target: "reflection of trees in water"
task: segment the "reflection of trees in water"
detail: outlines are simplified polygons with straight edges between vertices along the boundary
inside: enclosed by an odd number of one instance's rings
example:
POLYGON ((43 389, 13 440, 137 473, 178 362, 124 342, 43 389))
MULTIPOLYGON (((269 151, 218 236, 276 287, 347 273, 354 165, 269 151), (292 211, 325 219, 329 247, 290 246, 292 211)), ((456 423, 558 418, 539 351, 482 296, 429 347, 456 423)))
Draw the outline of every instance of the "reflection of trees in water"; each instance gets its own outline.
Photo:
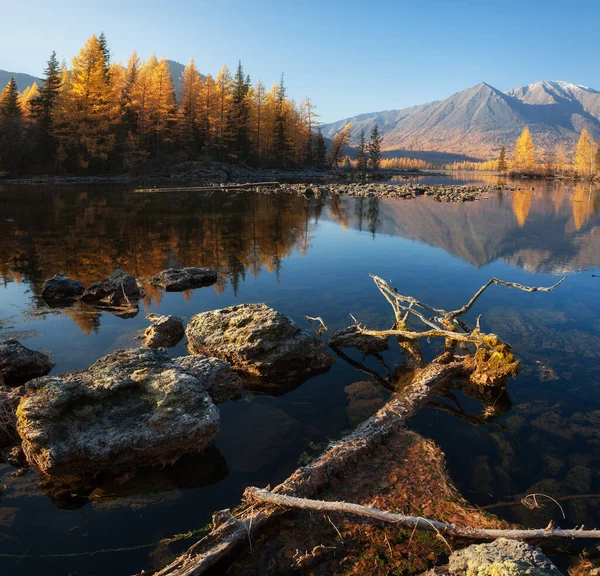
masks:
MULTIPOLYGON (((60 271, 87 284, 104 277, 118 267, 141 278, 148 277, 165 268, 175 266, 203 266, 216 268, 220 274, 216 289, 221 293, 230 282, 236 294, 249 269, 255 277, 264 269, 279 276, 283 261, 295 251, 305 255, 312 239, 313 222, 321 215, 322 203, 293 196, 251 194, 202 196, 189 194, 159 194, 135 195, 122 189, 101 188, 90 192, 84 191, 34 188, 15 195, 4 194, 0 202, 0 208, 11 220, 0 234, 0 276, 17 280, 22 276, 32 284, 35 293, 39 293, 44 280, 60 271)), ((161 291, 149 288, 145 301, 160 303, 161 291)), ((93 330, 93 320, 80 318, 76 321, 85 325, 86 330, 93 330)))
POLYGON ((523 228, 526 222, 531 208, 532 192, 527 190, 517 190, 512 193, 512 206, 513 212, 520 227, 523 228))

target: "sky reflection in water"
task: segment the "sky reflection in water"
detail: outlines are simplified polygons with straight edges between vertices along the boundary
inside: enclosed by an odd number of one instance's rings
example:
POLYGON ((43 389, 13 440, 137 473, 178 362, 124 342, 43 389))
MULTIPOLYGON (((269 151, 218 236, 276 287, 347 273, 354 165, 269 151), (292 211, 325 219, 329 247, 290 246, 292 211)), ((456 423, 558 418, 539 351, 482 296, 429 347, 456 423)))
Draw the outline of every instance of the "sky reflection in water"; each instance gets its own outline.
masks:
MULTIPOLYGON (((401 292, 445 308, 459 307, 492 276, 528 284, 548 285, 564 274, 570 277, 555 293, 526 294, 493 286, 470 314, 482 314, 482 327, 506 339, 523 361, 523 373, 508 385, 509 398, 501 398, 503 414, 491 425, 475 425, 482 404, 459 390, 436 400, 413 419, 412 428, 436 440, 447 454, 450 472, 467 499, 480 505, 495 504, 532 491, 562 496, 600 492, 600 374, 596 366, 600 352, 600 278, 594 278, 600 265, 600 190, 586 184, 526 182, 534 191, 504 192, 471 204, 438 204, 427 198, 405 201, 334 197, 329 201, 253 194, 201 196, 191 193, 135 195, 126 187, 0 187, 0 337, 16 337, 32 348, 52 351, 56 372, 84 368, 111 350, 140 345, 134 338, 148 323, 144 316, 148 311, 184 316, 241 302, 265 302, 305 325, 304 315, 321 315, 332 329, 348 325, 350 312, 369 326, 388 327, 393 314, 368 277, 370 271, 393 281, 401 292), (218 285, 181 294, 149 289, 136 318, 124 319, 78 304, 66 309, 50 309, 39 297, 43 281, 58 271, 87 283, 105 277, 117 266, 141 278, 174 265, 211 266, 220 270, 218 285)), ((191 456, 170 469, 141 471, 130 478, 100 478, 93 485, 63 486, 40 483, 35 473, 12 479, 13 468, 0 463, 0 483, 8 487, 0 499, 0 554, 25 554, 21 560, 0 556, 1 574, 92 574, 108 570, 125 574, 160 564, 167 549, 158 540, 203 526, 213 510, 234 505, 244 486, 274 484, 295 469, 301 455, 316 454, 327 439, 337 438, 377 409, 388 393, 380 387, 363 383, 368 377, 339 358, 331 371, 279 396, 246 396, 240 402, 221 405, 222 425, 214 447, 202 458, 191 456), (39 555, 125 547, 131 550, 53 559, 39 555)), ((566 500, 567 524, 600 525, 599 499, 566 500)), ((532 512, 520 506, 505 506, 494 511, 509 519, 540 526, 556 515, 552 507, 532 512)), ((463 174, 453 177, 460 183, 493 183, 487 175, 463 174)), ((401 360, 394 348, 383 357, 391 368, 401 360)), ((446 175, 420 178, 423 182, 449 181, 446 175)), ((381 365, 371 358, 364 364, 381 372, 381 365)), ((170 351, 173 355, 186 353, 183 343, 170 351)))

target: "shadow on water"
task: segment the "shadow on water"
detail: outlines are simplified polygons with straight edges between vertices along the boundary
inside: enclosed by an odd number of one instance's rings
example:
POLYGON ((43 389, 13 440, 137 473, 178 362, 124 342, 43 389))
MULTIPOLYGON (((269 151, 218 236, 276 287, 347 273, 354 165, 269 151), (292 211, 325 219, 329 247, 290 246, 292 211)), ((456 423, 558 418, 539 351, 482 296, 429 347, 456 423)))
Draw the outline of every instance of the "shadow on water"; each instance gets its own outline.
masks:
MULTIPOLYGON (((368 277, 370 271, 395 282, 402 292, 447 308, 461 306, 491 275, 527 284, 552 284, 558 275, 568 274, 570 279, 550 294, 525 294, 499 288, 490 289, 472 314, 482 314, 482 327, 507 341, 522 361, 522 374, 503 388, 481 395, 457 380, 414 417, 410 426, 439 443, 447 456, 450 474, 466 498, 511 520, 534 526, 546 525, 551 517, 565 525, 600 526, 600 403, 600 279, 600 245, 600 190, 587 184, 526 181, 534 190, 506 191, 469 204, 433 203, 428 197, 411 200, 336 197, 309 200, 285 194, 135 194, 125 186, 50 187, 0 186, 0 337, 18 337, 31 348, 49 351, 56 365, 53 373, 85 368, 101 356, 119 348, 140 346, 135 336, 147 326, 147 312, 179 315, 187 320, 195 313, 243 302, 265 302, 309 328, 303 316, 322 316, 332 331, 350 324, 349 312, 374 329, 391 325, 391 312, 368 277), (149 286, 136 317, 122 318, 80 303, 51 309, 39 296, 45 279, 60 271, 86 284, 104 277, 118 267, 143 279, 168 266, 208 266, 219 270, 217 285, 183 293, 167 293, 149 286), (555 505, 529 509, 519 502, 529 492, 543 492, 562 501, 566 522, 555 505)), ((387 352, 366 356, 344 350, 330 371, 295 387, 277 387, 247 392, 241 401, 220 404, 221 427, 212 447, 205 455, 191 455, 164 469, 149 468, 130 475, 41 484, 35 472, 16 477, 10 465, 0 466, 0 571, 4 574, 128 574, 158 565, 191 542, 178 539, 167 544, 160 540, 203 528, 214 510, 234 506, 245 486, 276 484, 303 461, 374 413, 385 401, 405 370, 400 350, 393 344, 387 352)), ((488 184, 488 176, 477 174, 422 176, 419 181, 488 184)), ((184 341, 170 351, 175 356, 187 353, 184 341)), ((432 342, 428 357, 439 351, 432 342)))

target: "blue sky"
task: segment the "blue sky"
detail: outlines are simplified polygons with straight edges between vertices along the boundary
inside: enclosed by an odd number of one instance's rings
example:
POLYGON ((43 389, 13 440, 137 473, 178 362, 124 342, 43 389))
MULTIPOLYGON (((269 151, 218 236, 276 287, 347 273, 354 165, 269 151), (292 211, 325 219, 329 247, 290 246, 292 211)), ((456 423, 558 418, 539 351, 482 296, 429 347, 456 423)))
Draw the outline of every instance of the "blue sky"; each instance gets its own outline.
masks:
POLYGON ((268 87, 285 71, 289 94, 298 100, 310 94, 324 123, 364 112, 404 107, 439 99, 484 81, 502 90, 544 79, 570 81, 600 89, 599 41, 600 2, 512 0, 421 0, 417 1, 389 0, 340 1, 326 0, 197 0, 173 1, 107 0, 92 2, 85 0, 19 0, 2 5, 2 32, 0 36, 0 69, 41 75, 47 58, 53 49, 69 62, 90 34, 105 32, 114 59, 126 61, 135 48, 143 59, 152 53, 185 63, 193 56, 201 72, 215 74, 224 63, 233 69, 240 58, 253 80, 262 79, 268 87))

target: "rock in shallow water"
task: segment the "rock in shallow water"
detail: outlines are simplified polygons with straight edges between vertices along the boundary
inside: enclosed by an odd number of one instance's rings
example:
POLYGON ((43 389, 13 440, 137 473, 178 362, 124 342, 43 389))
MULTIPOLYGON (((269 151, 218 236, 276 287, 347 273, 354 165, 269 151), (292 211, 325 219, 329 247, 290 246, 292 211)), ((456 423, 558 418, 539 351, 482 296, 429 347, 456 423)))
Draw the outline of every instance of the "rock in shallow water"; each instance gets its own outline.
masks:
POLYGON ((85 290, 84 285, 80 282, 74 280, 60 273, 53 276, 52 278, 45 281, 41 294, 43 299, 48 301, 57 300, 67 300, 81 296, 85 290))
POLYGON ((217 281, 217 271, 209 268, 201 268, 189 267, 187 268, 177 269, 173 268, 164 270, 154 276, 150 280, 150 284, 164 289, 167 291, 180 291, 212 285, 217 281))
POLYGON ((141 349, 118 351, 103 357, 86 370, 64 374, 60 376, 39 378, 29 383, 26 393, 17 410, 17 430, 23 441, 23 449, 28 461, 47 474, 93 474, 105 469, 115 471, 171 462, 184 454, 203 450, 218 432, 219 414, 199 377, 169 358, 165 350, 141 349))
POLYGON ((148 319, 152 321, 152 325, 146 329, 142 337, 144 341, 143 346, 150 348, 173 347, 184 337, 185 331, 182 319, 171 315, 166 316, 148 315, 148 319))
POLYGON ((98 306, 122 308, 128 307, 133 308, 137 308, 137 301, 143 296, 135 277, 120 270, 116 270, 104 280, 93 283, 85 289, 81 297, 82 301, 98 306))
POLYGON ((175 358, 174 361, 200 379, 209 395, 215 403, 219 403, 231 400, 238 399, 241 395, 243 388, 243 381, 231 368, 231 364, 217 358, 200 355, 191 355, 175 358))
POLYGON ((205 354, 218 357, 231 363, 234 369, 276 383, 294 384, 303 382, 311 376, 328 370, 334 361, 323 344, 302 330, 286 315, 278 312, 263 304, 243 304, 223 309, 198 314, 191 319, 186 329, 190 351, 195 354, 205 354))
POLYGON ((15 339, 0 341, 0 383, 10 386, 18 386, 32 379, 48 374, 54 366, 47 355, 27 348, 15 339))

